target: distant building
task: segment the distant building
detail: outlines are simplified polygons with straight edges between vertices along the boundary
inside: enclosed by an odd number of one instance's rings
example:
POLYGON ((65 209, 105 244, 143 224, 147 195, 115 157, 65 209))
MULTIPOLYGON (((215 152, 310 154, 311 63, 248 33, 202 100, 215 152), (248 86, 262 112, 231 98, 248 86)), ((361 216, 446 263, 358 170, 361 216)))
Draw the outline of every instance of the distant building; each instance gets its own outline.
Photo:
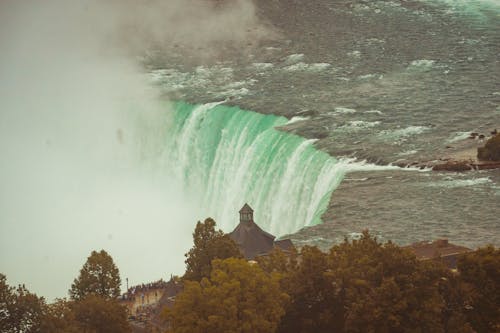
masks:
POLYGON ((432 242, 426 241, 414 243, 410 245, 404 247, 414 252, 418 260, 440 260, 446 264, 450 269, 457 269, 457 260, 459 255, 465 253, 472 251, 472 250, 466 247, 455 245, 448 242, 448 239, 439 239, 432 242))
POLYGON ((171 277, 170 281, 166 282, 162 280, 155 282, 140 285, 129 288, 128 291, 119 298, 120 303, 127 308, 128 319, 134 332, 143 332, 144 330, 140 328, 150 324, 157 327, 164 326, 162 315, 162 311, 165 306, 171 308, 174 303, 176 295, 182 291, 182 285, 178 278, 171 277))
POLYGON ((240 214, 240 222, 236 228, 228 235, 236 242, 245 258, 252 261, 255 257, 267 254, 277 247, 285 251, 290 251, 293 247, 291 240, 287 239, 274 241, 276 237, 262 230, 253 220, 253 209, 246 203, 239 212, 240 214))

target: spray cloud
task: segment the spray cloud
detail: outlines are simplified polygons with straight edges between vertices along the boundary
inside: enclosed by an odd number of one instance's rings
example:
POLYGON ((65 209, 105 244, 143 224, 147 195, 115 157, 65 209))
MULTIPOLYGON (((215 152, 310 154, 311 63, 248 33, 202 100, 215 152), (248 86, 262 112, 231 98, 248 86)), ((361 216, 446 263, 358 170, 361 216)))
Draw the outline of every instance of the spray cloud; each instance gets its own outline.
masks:
POLYGON ((103 248, 108 250, 121 270, 122 278, 128 277, 132 285, 183 271, 183 254, 190 245, 191 232, 196 219, 196 199, 183 197, 182 189, 175 180, 159 172, 154 172, 148 162, 154 157, 165 138, 164 131, 169 121, 169 102, 161 102, 135 58, 149 47, 163 47, 177 43, 209 46, 218 43, 245 43, 264 35, 251 2, 240 0, 227 4, 202 0, 88 1, 23 1, 7 0, 0 3, 0 176, 0 265, 12 284, 24 283, 35 292, 48 297, 63 297, 90 250, 103 248))

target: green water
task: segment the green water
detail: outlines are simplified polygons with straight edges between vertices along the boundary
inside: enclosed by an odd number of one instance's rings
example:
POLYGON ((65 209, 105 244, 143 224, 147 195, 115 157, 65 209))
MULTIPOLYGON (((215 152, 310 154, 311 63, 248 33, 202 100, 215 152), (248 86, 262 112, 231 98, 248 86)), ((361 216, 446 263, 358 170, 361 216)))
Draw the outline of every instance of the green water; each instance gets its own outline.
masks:
POLYGON ((325 153, 314 148, 312 140, 306 140, 295 135, 282 132, 274 128, 288 123, 286 118, 272 115, 266 115, 212 103, 201 105, 195 105, 179 102, 174 105, 172 126, 168 129, 168 142, 166 154, 170 171, 182 180, 183 186, 193 197, 198 197, 200 201, 200 217, 212 216, 226 230, 233 228, 238 222, 238 212, 245 202, 254 208, 256 222, 270 232, 279 235, 293 232, 304 226, 320 223, 322 214, 326 210, 331 193, 339 185, 347 170, 346 163, 340 162, 325 153))

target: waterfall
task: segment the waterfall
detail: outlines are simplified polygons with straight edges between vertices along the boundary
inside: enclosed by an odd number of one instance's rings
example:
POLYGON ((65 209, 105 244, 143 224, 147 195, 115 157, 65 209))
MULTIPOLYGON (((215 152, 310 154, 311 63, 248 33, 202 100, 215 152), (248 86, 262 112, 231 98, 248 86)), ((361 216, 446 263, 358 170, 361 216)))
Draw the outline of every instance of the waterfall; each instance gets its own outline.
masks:
POLYGON ((192 105, 182 102, 174 104, 173 117, 168 133, 166 149, 164 155, 169 171, 182 182, 184 188, 194 197, 199 196, 200 219, 209 216, 214 218, 223 230, 229 231, 237 225, 239 217, 238 212, 246 201, 253 208, 255 221, 266 230, 276 235, 282 235, 294 232, 304 226, 313 225, 321 222, 320 218, 327 207, 331 193, 339 185, 346 171, 345 163, 341 163, 313 146, 314 140, 307 140, 298 136, 280 131, 274 128, 288 123, 286 118, 273 115, 266 115, 213 103, 198 105, 192 105))

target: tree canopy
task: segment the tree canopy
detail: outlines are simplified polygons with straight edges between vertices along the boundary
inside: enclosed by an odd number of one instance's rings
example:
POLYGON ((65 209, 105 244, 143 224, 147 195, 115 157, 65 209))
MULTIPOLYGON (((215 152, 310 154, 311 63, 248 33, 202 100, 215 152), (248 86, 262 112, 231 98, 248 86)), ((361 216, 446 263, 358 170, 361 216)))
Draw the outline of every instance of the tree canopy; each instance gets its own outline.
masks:
POLYGON ((44 299, 37 296, 26 289, 24 285, 20 285, 16 288, 8 285, 6 279, 6 275, 0 274, 0 332, 5 333, 16 333, 20 332, 31 333, 40 332, 40 327, 43 314, 43 310, 45 303, 44 299))
POLYGON ((121 282, 118 269, 114 263, 112 258, 106 251, 102 250, 99 252, 93 251, 80 271, 79 277, 75 279, 69 291, 70 298, 74 300, 78 300, 82 299, 88 295, 92 294, 101 296, 105 298, 117 298, 120 294, 120 286, 121 282))
POLYGON ((41 326, 41 332, 46 333, 80 333, 81 330, 77 322, 76 323, 75 315, 71 307, 74 302, 68 301, 64 299, 56 299, 53 303, 46 306, 44 310, 44 315, 42 319, 41 326))
POLYGON ((207 218, 203 223, 198 221, 193 236, 194 245, 185 255, 186 271, 184 277, 187 280, 200 281, 204 277, 209 277, 211 270, 211 262, 215 259, 224 259, 232 257, 237 258, 241 258, 242 256, 238 247, 232 239, 222 231, 215 229, 216 223, 213 219, 207 218))
POLYGON ((184 291, 177 296, 174 306, 167 314, 172 333, 233 333, 271 333, 275 331, 279 321, 284 312, 283 306, 288 296, 279 289, 279 274, 267 274, 256 264, 250 263, 243 259, 229 258, 224 260, 217 259, 213 261, 210 278, 204 278, 200 281, 185 281, 184 291))
MULTIPOLYGON (((170 333, 312 333, 352 333, 356 332, 391 333, 410 333, 427 332, 450 333, 500 332, 500 249, 488 246, 463 255, 459 258, 457 271, 450 270, 438 260, 420 261, 410 252, 390 242, 381 244, 366 231, 359 240, 347 241, 334 246, 326 253, 313 246, 303 246, 300 251, 283 252, 278 249, 251 262, 243 260, 236 244, 219 230, 215 231, 215 221, 208 219, 203 223, 199 222, 193 235, 195 245, 186 255, 187 272, 183 280, 184 288, 166 312, 170 333)), ((0 331, 7 333, 109 333, 130 331, 126 310, 118 301, 120 281, 118 269, 105 251, 93 251, 70 288, 71 300, 57 300, 51 304, 27 290, 23 285, 12 287, 7 284, 5 275, 0 274, 0 331)))
POLYGON ((282 274, 281 287, 290 297, 290 301, 286 304, 285 313, 276 331, 281 333, 340 332, 473 332, 464 315, 463 300, 467 298, 466 291, 460 287, 460 279, 438 262, 422 262, 417 260, 414 255, 390 242, 381 244, 366 231, 359 240, 348 241, 332 247, 329 253, 324 253, 315 247, 305 246, 301 249, 297 259, 293 256, 289 258, 278 253, 272 253, 269 257, 259 258, 259 263, 268 271, 277 271, 282 274))
POLYGON ((125 333, 131 331, 127 320, 127 315, 126 308, 120 305, 116 300, 104 298, 102 296, 90 294, 81 300, 72 304, 71 305, 71 309, 78 326, 84 332, 107 333, 125 333))
POLYGON ((458 260, 458 269, 460 273, 460 277, 464 284, 466 289, 470 290, 468 301, 466 314, 474 329, 480 332, 500 332, 500 249, 496 249, 491 245, 465 255, 458 260))
POLYGON ((44 299, 30 292, 22 285, 15 288, 7 284, 5 275, 0 274, 0 332, 7 333, 125 333, 130 331, 127 316, 126 308, 116 300, 115 295, 119 294, 119 283, 118 270, 109 255, 104 251, 98 253, 93 251, 72 287, 72 300, 59 299, 48 305, 44 299))

